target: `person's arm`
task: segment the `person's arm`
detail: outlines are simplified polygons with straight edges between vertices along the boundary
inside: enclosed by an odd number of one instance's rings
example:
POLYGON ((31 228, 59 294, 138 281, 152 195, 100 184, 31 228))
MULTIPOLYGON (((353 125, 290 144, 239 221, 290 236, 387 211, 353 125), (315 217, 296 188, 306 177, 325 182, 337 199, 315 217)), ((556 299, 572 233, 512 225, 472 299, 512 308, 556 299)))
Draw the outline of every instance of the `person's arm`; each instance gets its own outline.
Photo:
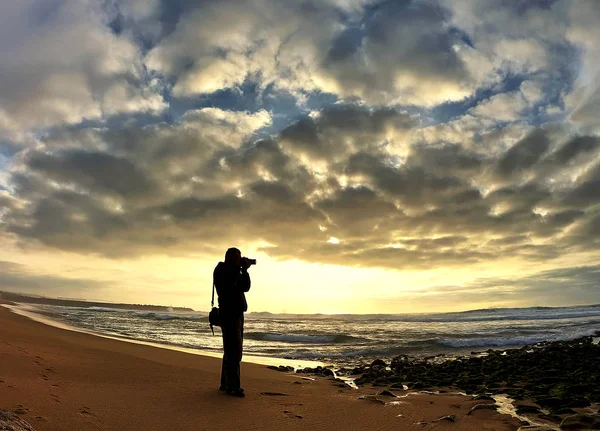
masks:
POLYGON ((242 269, 241 273, 238 278, 237 285, 238 289, 239 289, 243 292, 247 292, 249 291, 251 286, 251 282, 249 274, 246 269, 242 269))

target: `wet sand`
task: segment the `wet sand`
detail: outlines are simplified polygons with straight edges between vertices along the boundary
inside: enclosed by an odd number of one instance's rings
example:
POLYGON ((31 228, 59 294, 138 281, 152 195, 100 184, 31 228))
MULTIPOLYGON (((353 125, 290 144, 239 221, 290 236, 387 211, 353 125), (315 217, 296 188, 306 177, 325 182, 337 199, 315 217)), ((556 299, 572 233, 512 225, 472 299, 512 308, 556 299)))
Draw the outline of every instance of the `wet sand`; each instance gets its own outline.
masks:
POLYGON ((376 395, 382 388, 365 387, 357 390, 328 379, 308 380, 301 375, 270 370, 263 365, 242 363, 242 382, 247 394, 246 398, 235 398, 218 391, 220 368, 220 359, 150 346, 141 345, 48 326, 0 307, 0 409, 13 412, 39 430, 219 430, 223 429, 278 430, 516 430, 519 425, 518 420, 491 410, 479 410, 467 415, 470 408, 480 403, 467 396, 452 394, 426 394, 415 392, 397 392, 398 398, 379 396, 375 399, 360 399, 365 396, 376 395), (454 421, 436 419, 454 414, 454 421))

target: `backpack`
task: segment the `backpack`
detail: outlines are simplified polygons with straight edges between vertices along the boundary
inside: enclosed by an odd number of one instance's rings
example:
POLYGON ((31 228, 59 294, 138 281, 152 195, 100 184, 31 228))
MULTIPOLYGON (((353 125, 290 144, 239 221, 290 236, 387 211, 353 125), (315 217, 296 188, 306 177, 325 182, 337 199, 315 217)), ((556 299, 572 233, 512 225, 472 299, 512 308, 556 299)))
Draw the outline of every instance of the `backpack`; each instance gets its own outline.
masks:
POLYGON ((213 279, 212 293, 211 306, 211 310, 208 317, 211 330, 213 335, 214 335, 214 331, 213 326, 218 326, 220 327, 222 322, 221 321, 220 311, 218 307, 214 307, 214 302, 215 284, 213 279))

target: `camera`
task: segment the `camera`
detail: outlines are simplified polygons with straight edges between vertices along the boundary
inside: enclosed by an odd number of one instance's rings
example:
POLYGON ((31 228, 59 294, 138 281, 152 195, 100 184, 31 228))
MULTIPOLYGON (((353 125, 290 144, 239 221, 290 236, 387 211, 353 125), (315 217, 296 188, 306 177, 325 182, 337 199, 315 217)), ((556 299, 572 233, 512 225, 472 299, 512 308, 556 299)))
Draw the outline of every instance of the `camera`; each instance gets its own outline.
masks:
POLYGON ((248 267, 252 265, 256 265, 256 259, 251 259, 246 257, 242 257, 241 259, 242 261, 242 265, 248 267))

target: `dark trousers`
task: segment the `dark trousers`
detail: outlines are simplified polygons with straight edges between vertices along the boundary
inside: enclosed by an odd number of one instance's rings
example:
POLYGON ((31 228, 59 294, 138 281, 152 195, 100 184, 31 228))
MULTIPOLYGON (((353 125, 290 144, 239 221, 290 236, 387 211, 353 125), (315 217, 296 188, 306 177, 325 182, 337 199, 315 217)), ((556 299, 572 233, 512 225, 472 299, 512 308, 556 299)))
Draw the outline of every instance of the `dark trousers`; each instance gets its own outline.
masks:
POLYGON ((243 342, 243 336, 244 316, 242 314, 234 316, 228 316, 223 318, 221 329, 222 329, 224 356, 223 354, 221 377, 221 386, 225 387, 229 390, 236 390, 240 388, 240 363, 242 358, 243 342))

